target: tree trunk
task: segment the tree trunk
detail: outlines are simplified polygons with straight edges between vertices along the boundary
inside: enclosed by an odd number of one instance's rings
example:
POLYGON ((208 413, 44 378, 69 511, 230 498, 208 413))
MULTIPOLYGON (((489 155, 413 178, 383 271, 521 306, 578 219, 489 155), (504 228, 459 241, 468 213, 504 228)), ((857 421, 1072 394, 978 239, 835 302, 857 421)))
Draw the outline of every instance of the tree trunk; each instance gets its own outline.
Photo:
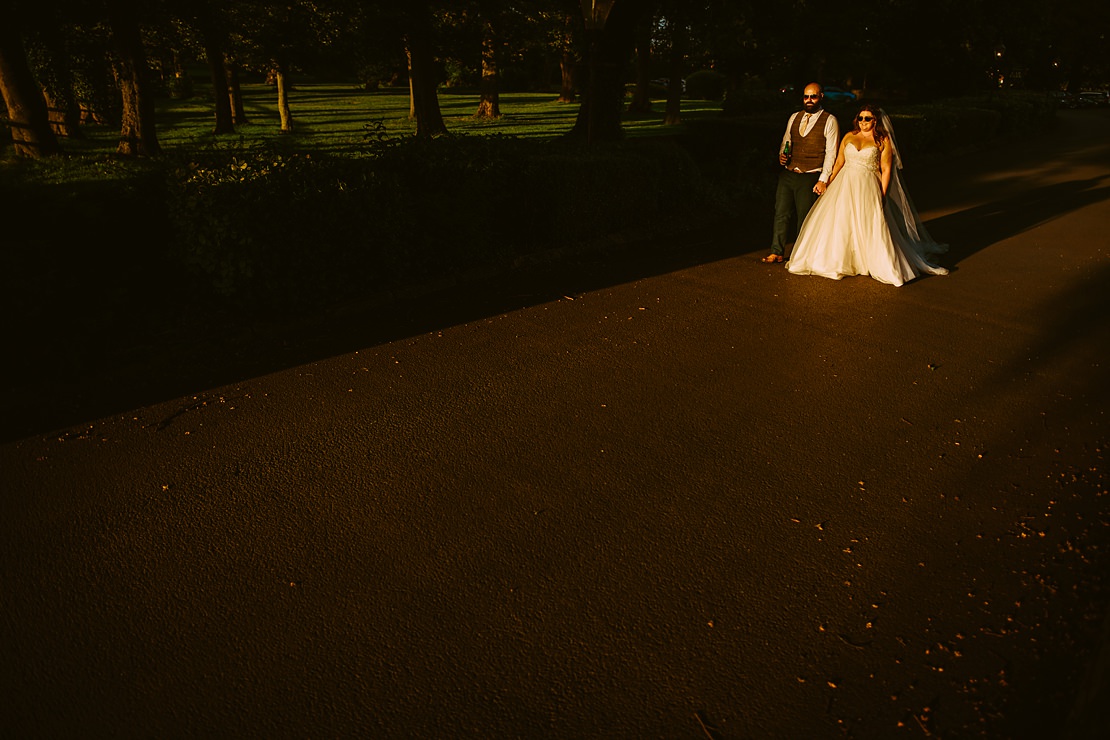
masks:
POLYGON ((70 65, 71 56, 68 52, 59 27, 53 22, 49 20, 39 26, 41 43, 46 47, 48 71, 43 91, 47 106, 49 123, 56 136, 68 138, 84 138, 80 126, 80 111, 74 84, 74 74, 70 65))
POLYGON ((496 47, 497 43, 491 23, 487 21, 484 25, 484 30, 482 50, 482 64, 480 88, 480 99, 475 118, 499 118, 501 114, 499 106, 499 70, 497 62, 496 47))
POLYGON ((664 119, 664 125, 678 125, 681 121, 680 113, 681 107, 682 84, 685 68, 686 35, 685 24, 672 18, 668 18, 668 24, 671 46, 669 61, 669 76, 668 91, 664 119))
POLYGON ((408 76, 409 100, 410 104, 409 109, 409 120, 416 120, 416 115, 415 93, 414 91, 412 71, 412 55, 410 50, 406 46, 406 60, 408 76))
POLYGON ((557 102, 566 103, 570 103, 575 101, 575 86, 574 69, 575 63, 574 58, 570 51, 564 51, 560 60, 561 82, 560 94, 557 102))
POLYGON ((561 47, 560 64, 561 80, 560 95, 557 102, 570 103, 576 100, 576 81, 575 74, 576 60, 574 49, 573 17, 569 13, 565 16, 561 38, 561 47))
POLYGON ((430 138, 448 133, 440 109, 436 90, 437 78, 433 53, 431 15, 427 2, 410 4, 407 9, 408 23, 408 31, 406 40, 410 55, 411 67, 410 79, 412 94, 412 100, 417 126, 416 135, 421 138, 430 138))
POLYGON ((218 134, 225 134, 234 133, 234 123, 227 79, 227 74, 222 45, 219 40, 215 31, 206 25, 201 31, 204 39, 205 53, 209 68, 213 91, 215 111, 215 125, 213 133, 218 134))
POLYGON ((274 74, 276 82, 278 97, 278 104, 282 133, 289 133, 293 130, 292 118, 288 96, 289 85, 288 80, 288 64, 283 60, 279 60, 274 69, 274 74))
POLYGON ((225 66, 227 74, 227 81, 229 96, 229 103, 231 110, 233 125, 244 124, 249 122, 245 113, 239 76, 239 65, 233 60, 228 60, 225 66))
POLYGON ((176 49, 172 51, 172 63, 173 75, 170 94, 172 98, 185 99, 191 97, 193 93, 192 82, 184 65, 181 53, 176 49))
POLYGON ((7 107, 15 153, 21 157, 36 158, 58 154, 60 150, 57 138, 50 127, 46 102, 30 68, 18 27, 12 18, 8 17, 0 25, 0 92, 7 107))
POLYGON ((636 30, 635 37, 636 65, 636 82, 631 102, 628 107, 628 113, 649 113, 652 108, 650 89, 651 57, 651 24, 644 23, 639 25, 636 30))
POLYGON ((219 47, 212 47, 205 43, 205 53, 209 63, 209 73, 212 80, 212 93, 215 104, 215 127, 211 133, 235 133, 235 123, 231 113, 231 94, 228 90, 228 76, 223 61, 223 53, 219 47))
POLYGON ((109 121, 98 111, 84 104, 80 104, 80 123, 87 125, 108 125, 109 121))
POLYGON ((134 17, 125 9, 117 9, 110 14, 110 23, 117 56, 113 69, 121 95, 122 107, 120 140, 117 149, 118 154, 126 156, 154 156, 161 153, 154 122, 154 111, 149 82, 149 72, 139 27, 134 17))
POLYGON ((623 105, 625 67, 634 46, 634 32, 639 19, 650 10, 651 4, 645 0, 615 0, 603 29, 589 31, 588 78, 585 82, 586 88, 576 122, 569 135, 576 138, 583 138, 588 142, 618 140, 622 138, 621 115, 623 105))
POLYGON ((48 110, 48 119, 51 129, 57 137, 80 139, 84 137, 80 127, 80 109, 71 88, 64 90, 59 88, 55 90, 44 89, 43 94, 48 110))

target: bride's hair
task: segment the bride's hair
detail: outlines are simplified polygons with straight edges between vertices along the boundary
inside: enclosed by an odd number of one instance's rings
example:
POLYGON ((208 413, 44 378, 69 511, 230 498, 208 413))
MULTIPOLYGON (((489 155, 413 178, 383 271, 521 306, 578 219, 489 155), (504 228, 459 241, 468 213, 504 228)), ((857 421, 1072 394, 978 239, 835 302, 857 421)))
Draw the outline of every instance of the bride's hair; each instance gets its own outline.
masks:
POLYGON ((889 135, 882 123, 882 112, 879 107, 869 103, 861 106, 853 120, 853 133, 860 133, 859 119, 859 115, 865 112, 871 113, 874 118, 874 122, 873 133, 876 145, 881 150, 889 136, 889 135))

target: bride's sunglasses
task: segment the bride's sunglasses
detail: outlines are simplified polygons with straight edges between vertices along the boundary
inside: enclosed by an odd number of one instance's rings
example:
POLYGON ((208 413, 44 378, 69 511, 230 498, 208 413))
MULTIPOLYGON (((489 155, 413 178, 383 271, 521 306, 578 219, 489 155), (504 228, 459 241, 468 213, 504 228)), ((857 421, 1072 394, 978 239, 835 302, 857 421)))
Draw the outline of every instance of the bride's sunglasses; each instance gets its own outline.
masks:
POLYGON ((857 117, 857 120, 863 122, 871 121, 875 120, 873 116, 862 116, 862 115, 857 117))

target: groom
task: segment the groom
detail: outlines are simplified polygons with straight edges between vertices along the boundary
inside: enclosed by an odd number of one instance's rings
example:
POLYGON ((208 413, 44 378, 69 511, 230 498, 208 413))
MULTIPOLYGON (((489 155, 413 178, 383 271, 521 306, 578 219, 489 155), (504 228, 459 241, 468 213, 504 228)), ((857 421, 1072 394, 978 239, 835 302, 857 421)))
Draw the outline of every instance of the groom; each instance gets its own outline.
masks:
POLYGON ((784 168, 779 176, 776 194, 773 238, 770 254, 761 260, 767 263, 780 263, 784 261, 784 250, 790 230, 791 216, 795 217, 797 233, 817 196, 824 193, 837 155, 839 143, 839 128, 837 119, 822 108, 823 91, 818 83, 809 83, 803 90, 803 109, 790 116, 780 147, 779 163, 784 168), (789 155, 783 152, 788 141, 791 146, 789 155))

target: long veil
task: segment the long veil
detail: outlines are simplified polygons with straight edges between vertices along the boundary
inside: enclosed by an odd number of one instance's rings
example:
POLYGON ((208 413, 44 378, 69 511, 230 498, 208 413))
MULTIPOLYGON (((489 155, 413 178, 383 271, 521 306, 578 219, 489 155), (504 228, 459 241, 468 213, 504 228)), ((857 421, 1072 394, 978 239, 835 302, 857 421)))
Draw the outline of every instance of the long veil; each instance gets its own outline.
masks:
POLYGON ((879 110, 880 120, 888 135, 888 140, 891 145, 894 165, 885 203, 886 218, 891 228, 897 230, 906 242, 910 243, 920 254, 940 254, 948 251, 948 245, 938 243, 930 236, 905 188, 901 172, 902 163, 894 135, 891 121, 885 110, 879 110))

